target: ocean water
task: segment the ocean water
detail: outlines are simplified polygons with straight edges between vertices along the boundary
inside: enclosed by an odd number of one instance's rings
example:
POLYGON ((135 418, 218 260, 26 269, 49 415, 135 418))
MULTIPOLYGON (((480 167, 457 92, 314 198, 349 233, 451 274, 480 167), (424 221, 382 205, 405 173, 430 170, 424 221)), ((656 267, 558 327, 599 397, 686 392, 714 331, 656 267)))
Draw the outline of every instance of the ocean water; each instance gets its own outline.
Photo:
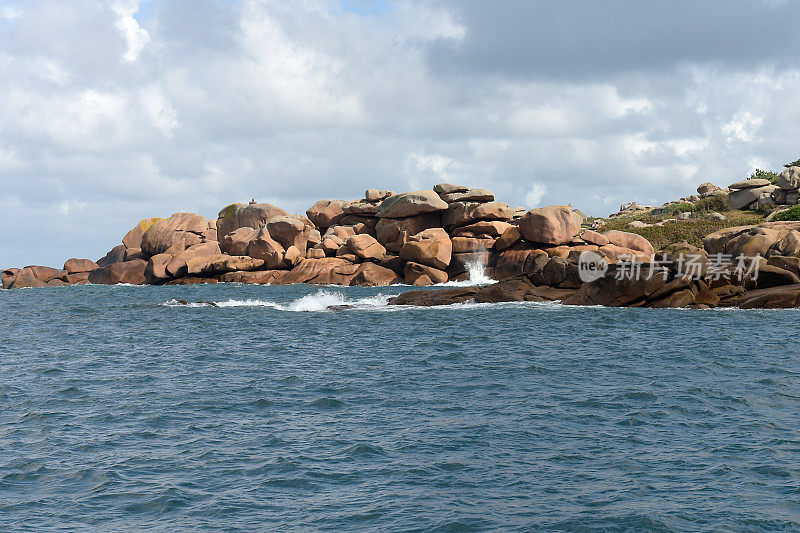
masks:
POLYGON ((800 359, 797 310, 677 310, 574 308, 551 304, 461 305, 427 309, 386 307, 386 298, 409 288, 208 285, 179 287, 91 286, 0 291, 0 531, 278 531, 282 530, 501 531, 767 531, 800 529, 800 359), (219 302, 219 306, 175 304, 179 299, 219 302), (327 306, 344 304, 354 308, 332 312, 327 306))

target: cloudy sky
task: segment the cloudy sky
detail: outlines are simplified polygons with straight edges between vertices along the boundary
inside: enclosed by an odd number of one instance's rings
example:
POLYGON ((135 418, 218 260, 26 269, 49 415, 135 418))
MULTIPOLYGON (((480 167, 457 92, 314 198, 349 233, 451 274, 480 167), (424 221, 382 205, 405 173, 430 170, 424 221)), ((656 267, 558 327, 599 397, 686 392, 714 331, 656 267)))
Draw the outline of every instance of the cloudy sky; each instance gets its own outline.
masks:
POLYGON ((500 201, 529 207, 570 202, 590 214, 607 215, 625 201, 659 203, 691 193, 703 180, 725 185, 747 176, 754 167, 775 169, 800 156, 800 40, 795 36, 800 2, 775 0, 666 2, 641 0, 372 2, 349 0, 248 1, 216 0, 103 1, 99 0, 0 0, 0 267, 34 263, 59 265, 70 256, 100 258, 140 219, 191 210, 213 218, 224 205, 254 197, 300 213, 320 198, 358 199, 366 188, 413 190, 448 181, 492 189, 500 201))

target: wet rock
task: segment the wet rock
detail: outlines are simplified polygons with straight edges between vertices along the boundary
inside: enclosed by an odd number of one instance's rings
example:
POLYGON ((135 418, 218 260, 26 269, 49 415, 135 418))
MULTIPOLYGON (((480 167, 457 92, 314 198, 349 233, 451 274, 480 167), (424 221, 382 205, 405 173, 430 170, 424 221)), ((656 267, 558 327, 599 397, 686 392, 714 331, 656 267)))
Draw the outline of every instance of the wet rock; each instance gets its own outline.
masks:
POLYGON ((188 276, 183 278, 175 279, 171 280, 165 283, 165 285, 186 285, 205 284, 209 284, 218 283, 219 279, 216 277, 208 277, 188 276))
POLYGON ((744 309, 759 308, 773 309, 774 308, 792 308, 800 306, 800 284, 796 285, 787 285, 749 291, 739 296, 737 302, 740 308, 744 309))
POLYGON ((604 277, 589 283, 584 283, 575 294, 563 300, 564 305, 599 305, 611 307, 621 307, 644 301, 650 295, 665 285, 668 272, 665 268, 661 267, 654 269, 653 276, 649 279, 645 276, 630 278, 617 276, 619 269, 618 265, 610 265, 604 277))
POLYGON ((684 308, 696 303, 695 295, 690 289, 680 289, 682 290, 675 291, 662 298, 649 301, 646 306, 654 308, 684 308))
POLYGON ((446 270, 450 280, 453 280, 460 275, 468 272, 474 265, 478 265, 484 269, 484 271, 488 268, 493 267, 495 262, 495 255, 487 251, 482 252, 473 252, 452 254, 450 263, 446 270))
POLYGON ((474 296, 478 291, 478 287, 459 287, 433 290, 422 290, 408 291, 388 300, 388 304, 392 305, 433 306, 451 305, 458 303, 464 303, 472 300, 474 296))
POLYGON ((520 301, 526 301, 526 297, 535 287, 533 283, 525 276, 501 281, 497 283, 483 287, 475 294, 474 299, 476 303, 494 303, 520 301))

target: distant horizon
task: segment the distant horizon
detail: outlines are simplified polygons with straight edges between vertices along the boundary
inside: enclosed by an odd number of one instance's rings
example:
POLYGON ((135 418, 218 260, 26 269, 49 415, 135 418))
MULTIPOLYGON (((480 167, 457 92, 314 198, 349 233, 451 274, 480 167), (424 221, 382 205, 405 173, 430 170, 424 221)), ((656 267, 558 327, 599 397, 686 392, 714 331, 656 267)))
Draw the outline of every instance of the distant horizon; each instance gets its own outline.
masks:
POLYGON ((800 107, 800 44, 787 39, 800 12, 800 3, 770 0, 732 3, 719 0, 680 4, 574 1, 570 7, 537 1, 508 1, 499 9, 486 2, 315 1, 289 4, 239 0, 74 2, 0 0, 0 180, 1 266, 56 265, 70 257, 101 258, 138 220, 187 210, 213 218, 222 206, 253 197, 299 214, 322 198, 356 199, 367 187, 408 192, 448 181, 492 190, 499 201, 527 207, 570 203, 590 215, 606 216, 626 202, 656 205, 691 194, 701 182, 724 186, 745 178, 756 168, 778 171, 800 156, 795 138, 800 107))

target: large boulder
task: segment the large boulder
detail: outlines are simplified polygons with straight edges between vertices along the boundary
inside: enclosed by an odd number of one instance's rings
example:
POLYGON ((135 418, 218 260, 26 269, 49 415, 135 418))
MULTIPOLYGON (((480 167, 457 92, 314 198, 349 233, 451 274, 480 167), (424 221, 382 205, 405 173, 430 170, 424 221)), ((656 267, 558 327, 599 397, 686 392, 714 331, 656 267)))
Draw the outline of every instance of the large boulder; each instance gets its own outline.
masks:
POLYGON ((498 238, 510 228, 514 227, 510 223, 498 220, 480 220, 480 221, 464 226, 456 228, 452 233, 452 237, 467 237, 490 238, 498 238))
POLYGON ((763 256, 769 255, 768 251, 792 231, 800 231, 800 221, 782 221, 780 222, 766 222, 758 225, 727 228, 711 234, 704 239, 704 248, 709 254, 724 253, 734 255, 754 256, 757 254, 763 256))
POLYGON ((124 283, 127 284, 140 285, 146 283, 145 272, 148 262, 141 259, 137 259, 132 261, 122 262, 99 268, 89 273, 88 280, 94 284, 104 284, 108 285, 124 283))
POLYGON ((279 216, 271 218, 265 226, 271 237, 280 244, 285 250, 294 245, 303 255, 305 255, 307 244, 312 228, 304 223, 300 218, 291 216, 279 216))
POLYGON ((229 283, 262 284, 279 284, 283 276, 290 272, 283 270, 263 270, 261 271, 239 271, 231 272, 220 275, 219 281, 229 283))
POLYGON ((414 217, 423 214, 447 210, 448 204, 440 198, 438 194, 431 190, 418 191, 403 193, 392 196, 382 201, 375 216, 382 218, 401 218, 414 217))
POLYGON ((556 245, 567 244, 578 234, 580 227, 573 215, 571 206, 549 206, 528 211, 519 222, 520 229, 523 237, 530 242, 556 245))
POLYGON ((494 247, 496 239, 492 238, 455 237, 451 238, 453 253, 462 253, 488 251, 490 249, 494 247))
POLYGON ((410 237, 400 250, 400 257, 405 260, 419 263, 433 267, 442 270, 446 269, 450 263, 453 249, 451 240, 447 233, 441 228, 430 228, 410 237))
POLYGON ((141 249, 142 238, 144 234, 153 224, 162 220, 162 218, 156 218, 148 218, 142 220, 123 237, 122 241, 126 248, 136 248, 141 249))
POLYGON ((494 248, 498 251, 502 251, 507 249, 519 242, 522 238, 521 232, 518 226, 511 226, 503 232, 503 233, 495 242, 494 248))
POLYGON ((445 194, 457 193, 461 193, 469 191, 469 187, 447 183, 440 183, 433 187, 434 192, 440 195, 445 194))
POLYGON ((118 245, 113 248, 102 258, 98 259, 97 264, 100 268, 105 267, 115 263, 124 261, 126 252, 126 248, 125 245, 118 245))
MULTIPOLYGON (((729 198, 729 209, 736 210, 744 209, 759 201, 760 197, 764 195, 771 197, 773 192, 780 188, 767 182, 765 186, 745 188, 731 191, 729 198)), ((765 180, 747 180, 750 181, 767 181, 765 180)))
POLYGON ((654 253, 654 249, 651 243, 645 238, 637 234, 615 230, 604 232, 603 236, 607 239, 609 243, 621 247, 639 251, 648 256, 652 255, 654 253))
POLYGON ((800 306, 800 284, 794 285, 787 285, 755 290, 746 292, 739 297, 738 302, 739 307, 743 309, 762 308, 794 308, 800 306))
POLYGON ((375 228, 376 236, 377 240, 388 250, 398 254, 410 235, 415 235, 424 230, 431 228, 440 227, 440 216, 438 212, 436 213, 428 213, 414 217, 394 219, 395 218, 383 218, 379 219, 375 228))
POLYGON ((771 184, 770 180, 765 179, 745 179, 747 180, 742 180, 728 186, 732 191, 763 187, 771 184))
POLYGON ((100 267, 99 265, 93 261, 86 259, 71 258, 65 262, 63 270, 70 274, 90 272, 100 267))
POLYGON ((190 275, 194 275, 202 273, 211 259, 219 257, 221 253, 218 242, 211 242, 198 244, 191 246, 184 251, 174 257, 167 266, 166 270, 169 275, 174 278, 190 275))
POLYGON ((165 254, 158 254, 150 257, 145 268, 144 276, 147 284, 155 284, 162 283, 169 280, 172 276, 167 271, 167 267, 173 259, 172 255, 164 253, 165 254))
POLYGON ((263 260, 266 269, 278 269, 285 268, 284 258, 285 250, 279 243, 272 238, 266 228, 262 228, 257 234, 249 243, 246 250, 246 255, 255 258, 263 260))
POLYGON ((350 203, 342 200, 320 200, 307 210, 306 214, 313 224, 323 233, 328 228, 336 224, 342 219, 345 214, 343 209, 350 203))
POLYGON ((2 289, 10 289, 12 285, 16 279, 16 277, 21 270, 22 269, 16 268, 10 268, 2 271, 2 289))
POLYGON ((8 288, 25 288, 44 287, 47 282, 42 280, 36 275, 31 267, 25 267, 16 273, 8 288))
POLYGON ((550 259, 548 255, 545 251, 538 249, 533 249, 520 243, 499 253, 497 257, 494 273, 495 279, 503 279, 523 275, 532 276, 543 269, 550 259))
POLYGON ((351 286, 386 286, 401 282, 401 278, 392 270, 370 262, 360 264, 350 283, 351 286))
MULTIPOLYGON (((566 305, 599 305, 611 307, 621 307, 644 302, 647 297, 665 285, 668 272, 664 267, 655 267, 653 276, 648 278, 648 275, 636 276, 618 276, 615 265, 611 265, 603 277, 589 283, 584 283, 575 294, 564 299, 562 303, 566 305)), ((649 274, 649 268, 644 267, 643 272, 649 274)))
POLYGON ((441 199, 449 203, 457 201, 472 202, 493 202, 495 197, 493 193, 485 189, 469 189, 468 191, 445 193, 440 193, 441 199))
POLYGON ((204 216, 193 213, 177 213, 166 219, 161 220, 152 224, 144 233, 141 240, 141 249, 148 257, 165 252, 176 243, 184 239, 186 247, 202 242, 204 233, 208 230, 208 221, 204 216))
POLYGON ((345 242, 347 248, 360 259, 370 261, 380 261, 386 256, 386 248, 382 245, 373 237, 367 234, 349 236, 345 242))
POLYGON ((783 171, 778 177, 777 184, 782 190, 791 190, 800 188, 800 167, 792 166, 783 171))
POLYGON ((494 220, 507 221, 513 219, 513 211, 509 208, 507 204, 499 202, 491 202, 485 203, 461 201, 457 201, 449 204, 448 209, 442 213, 442 226, 449 229, 471 224, 477 221, 484 220, 494 220))
POLYGON ((29 265, 31 266, 27 266, 22 270, 28 270, 36 277, 40 280, 46 283, 67 273, 65 271, 50 267, 34 265, 29 265))
POLYGON ((298 283, 344 285, 349 285, 358 272, 361 266, 340 258, 327 257, 320 259, 304 259, 295 267, 273 283, 287 284, 298 283))
POLYGON ((218 240, 222 240, 226 235, 235 230, 242 227, 247 227, 255 229, 259 229, 265 225, 269 220, 277 216, 284 216, 290 214, 280 208, 268 203, 243 204, 239 203, 235 203, 224 208, 219 212, 216 224, 218 240))
POLYGON ((242 227, 234 230, 225 235, 220 242, 220 249, 225 253, 236 256, 246 255, 247 248, 251 240, 255 238, 260 230, 248 227, 242 227))
POLYGON ((444 283, 448 281, 448 276, 445 271, 432 267, 414 262, 408 262, 405 267, 404 274, 405 283, 412 285, 420 285, 419 281, 424 278, 429 282, 424 285, 444 283))

